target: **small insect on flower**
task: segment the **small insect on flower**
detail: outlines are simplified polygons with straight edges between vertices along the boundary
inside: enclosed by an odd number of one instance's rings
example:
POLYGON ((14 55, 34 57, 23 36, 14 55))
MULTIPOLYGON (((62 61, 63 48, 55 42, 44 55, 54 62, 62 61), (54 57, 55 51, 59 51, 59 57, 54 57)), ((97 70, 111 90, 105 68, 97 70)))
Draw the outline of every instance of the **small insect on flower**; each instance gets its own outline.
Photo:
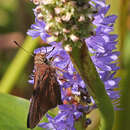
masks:
MULTIPOLYGON (((40 52, 41 53, 37 53, 34 57, 34 83, 33 94, 32 94, 30 106, 27 121, 27 128, 32 128, 36 127, 36 126, 40 121, 46 112, 52 108, 56 107, 58 105, 63 104, 61 98, 61 93, 60 86, 57 80, 56 71, 56 70, 53 66, 52 67, 50 61, 45 57, 49 54, 48 53, 44 53, 40 52)), ((22 47, 15 41, 14 41, 16 45, 20 46, 21 49, 22 47)), ((53 49, 50 51, 53 51, 54 47, 53 49)), ((23 49, 25 50, 24 47, 23 49)))

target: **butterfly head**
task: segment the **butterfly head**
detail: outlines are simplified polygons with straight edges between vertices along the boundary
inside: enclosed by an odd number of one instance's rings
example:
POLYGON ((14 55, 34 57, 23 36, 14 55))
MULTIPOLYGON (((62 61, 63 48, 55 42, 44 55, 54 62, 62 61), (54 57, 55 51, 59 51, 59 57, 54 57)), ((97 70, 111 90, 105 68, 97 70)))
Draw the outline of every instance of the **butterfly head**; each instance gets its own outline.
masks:
POLYGON ((35 55, 34 62, 36 64, 49 64, 49 62, 47 58, 46 59, 46 54, 44 53, 38 53, 35 55))

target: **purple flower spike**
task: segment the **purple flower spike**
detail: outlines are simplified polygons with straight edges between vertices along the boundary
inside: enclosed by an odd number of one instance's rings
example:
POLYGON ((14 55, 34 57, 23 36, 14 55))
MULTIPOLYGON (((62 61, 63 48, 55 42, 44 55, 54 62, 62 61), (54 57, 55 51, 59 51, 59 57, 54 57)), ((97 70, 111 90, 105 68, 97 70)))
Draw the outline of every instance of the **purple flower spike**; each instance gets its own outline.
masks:
POLYGON ((113 31, 113 27, 112 25, 115 21, 117 17, 118 16, 113 15, 105 17, 105 15, 107 12, 109 8, 109 6, 106 6, 106 7, 95 0, 94 0, 98 5, 98 9, 99 9, 98 13, 97 13, 94 18, 96 19, 92 22, 97 26, 96 31, 96 35, 90 37, 86 39, 86 42, 90 51, 93 55, 92 57, 91 57, 94 63, 101 78, 105 85, 106 90, 109 96, 112 100, 116 100, 119 99, 119 92, 114 90, 116 88, 118 88, 118 84, 120 80, 120 78, 116 78, 114 77, 115 73, 114 71, 116 71, 120 68, 116 66, 118 57, 120 53, 116 51, 112 51, 117 48, 115 46, 117 42, 115 40, 117 39, 117 35, 109 34, 109 33, 113 31))
MULTIPOLYGON (((64 104, 59 106, 59 112, 53 119, 50 115, 46 114, 47 119, 48 117, 48 122, 39 124, 39 126, 48 130, 52 129, 55 130, 75 130, 74 126, 75 122, 81 118, 83 114, 88 114, 89 112, 97 107, 92 97, 88 93, 87 86, 77 72, 72 63, 69 56, 66 51, 62 48, 64 44, 68 44, 61 38, 65 37, 65 41, 69 40, 69 41, 73 42, 77 42, 80 38, 85 39, 85 41, 91 54, 91 58, 96 68, 99 75, 105 86, 106 91, 108 95, 113 102, 116 111, 119 104, 120 93, 117 90, 120 79, 115 77, 116 72, 119 68, 117 65, 118 56, 121 54, 119 52, 115 51, 117 42, 117 35, 111 34, 113 30, 113 25, 117 17, 117 16, 113 15, 109 16, 105 16, 111 6, 106 5, 104 0, 90 0, 89 3, 94 10, 88 10, 92 13, 90 16, 90 13, 86 19, 91 21, 84 22, 86 17, 83 15, 79 16, 78 22, 75 22, 75 19, 71 19, 71 15, 73 17, 73 10, 70 9, 71 13, 65 13, 65 7, 63 10, 60 8, 54 8, 53 15, 49 11, 49 15, 45 18, 45 22, 50 22, 51 24, 48 24, 47 32, 45 30, 46 25, 43 20, 37 20, 39 14, 38 10, 34 12, 36 17, 35 24, 33 24, 27 34, 35 38, 40 36, 43 41, 46 41, 46 38, 52 37, 46 33, 49 32, 52 36, 57 37, 58 44, 54 41, 50 43, 51 47, 43 47, 35 50, 34 54, 41 52, 48 53, 47 57, 48 61, 52 56, 54 58, 51 64, 53 67, 57 68, 57 79, 61 87, 62 99, 64 104), (88 37, 89 31, 85 32, 87 34, 81 36, 82 29, 85 29, 82 27, 83 23, 87 24, 90 22, 92 22, 95 28, 90 27, 95 34, 88 37), (62 22, 63 20, 67 25, 67 22, 71 22, 71 27, 68 23, 69 27, 67 29, 62 22), (78 23, 78 26, 72 26, 73 23, 78 23), (59 16, 64 14, 64 17, 57 17, 59 16), (80 27, 79 32, 77 32, 79 25, 80 27), (58 16, 54 17, 54 13, 58 16), (73 34, 70 34, 72 30, 73 34), (54 22, 54 26, 52 23, 54 22), (94 13, 91 12, 98 12, 94 13)), ((42 6, 49 7, 53 6, 58 3, 51 3, 52 1, 42 1, 42 6)), ((88 3, 86 5, 83 3, 76 3, 75 4, 73 0, 74 7, 76 5, 84 4, 83 9, 89 8, 88 3)), ((91 124, 91 120, 87 119, 87 125, 91 124)), ((47 12, 43 12, 43 16, 45 17, 47 12)), ((66 0, 63 0, 59 5, 63 2, 66 2, 66 0)), ((29 81, 33 84, 33 79, 29 81)), ((78 10, 81 10, 80 6, 78 10)), ((37 10, 39 8, 39 4, 38 6, 37 10)), ((86 30, 88 30, 87 26, 86 30)), ((66 5, 68 8, 67 4, 66 5)))

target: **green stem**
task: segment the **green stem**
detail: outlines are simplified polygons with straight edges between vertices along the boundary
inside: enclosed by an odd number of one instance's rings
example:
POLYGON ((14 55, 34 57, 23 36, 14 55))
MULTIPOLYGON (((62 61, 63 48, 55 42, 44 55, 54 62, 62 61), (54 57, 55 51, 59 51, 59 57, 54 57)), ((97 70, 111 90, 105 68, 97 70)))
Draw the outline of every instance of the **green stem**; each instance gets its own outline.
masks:
MULTIPOLYGON (((19 50, 16 56, 7 70, 4 75, 0 83, 0 92, 7 93, 8 93, 13 89, 14 85, 18 79, 20 74, 21 74, 25 66, 29 60, 30 56, 31 52, 33 52, 33 51, 37 45, 38 39, 39 38, 32 40, 32 38, 31 37, 27 37, 23 45, 23 48, 28 51, 30 52, 30 54, 28 54, 21 49, 19 50)), ((12 44, 14 44, 13 42, 12 44)))
POLYGON ((88 90, 93 97, 98 107, 100 112, 101 120, 100 130, 111 130, 113 125, 114 117, 114 113, 113 106, 110 99, 109 98, 105 90, 104 85, 101 80, 92 61, 90 57, 88 49, 85 43, 86 42, 81 43, 83 44, 81 48, 73 47, 71 54, 70 52, 69 54, 74 65, 77 71, 78 71, 82 78, 88 86, 88 90))
POLYGON ((122 76, 120 84, 121 93, 120 104, 120 108, 122 109, 121 111, 117 111, 116 114, 116 119, 115 126, 113 130, 130 130, 130 104, 129 100, 130 102, 130 50, 129 52, 130 46, 129 42, 130 40, 130 32, 128 32, 126 36, 124 50, 125 48, 124 55, 124 68, 121 74, 121 78, 122 76))
POLYGON ((126 36, 127 30, 126 32, 127 28, 127 23, 126 25, 128 14, 128 10, 129 6, 128 1, 130 0, 120 0, 120 7, 119 11, 120 9, 119 16, 119 28, 120 32, 119 30, 120 42, 120 52, 121 52, 120 56, 121 54, 120 59, 120 64, 122 70, 124 67, 123 59, 124 45, 124 41, 126 36))
POLYGON ((84 114, 83 117, 82 117, 75 122, 75 126, 76 130, 85 130, 86 129, 85 126, 85 120, 86 118, 84 114))

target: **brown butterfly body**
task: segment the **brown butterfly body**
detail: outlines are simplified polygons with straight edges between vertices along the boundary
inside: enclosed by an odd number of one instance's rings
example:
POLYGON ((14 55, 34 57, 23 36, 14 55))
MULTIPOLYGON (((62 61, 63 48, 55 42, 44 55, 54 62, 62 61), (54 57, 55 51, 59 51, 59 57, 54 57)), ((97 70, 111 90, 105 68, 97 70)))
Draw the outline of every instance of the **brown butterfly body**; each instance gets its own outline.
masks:
POLYGON ((34 70, 35 70, 34 75, 34 87, 33 94, 31 98, 31 100, 28 117, 27 122, 27 127, 30 128, 34 128, 40 121, 46 112, 52 108, 56 107, 59 103, 59 105, 62 104, 61 95, 60 87, 57 80, 56 69, 50 65, 49 61, 46 59, 46 55, 42 53, 37 53, 34 59, 34 65, 35 63, 34 70))

